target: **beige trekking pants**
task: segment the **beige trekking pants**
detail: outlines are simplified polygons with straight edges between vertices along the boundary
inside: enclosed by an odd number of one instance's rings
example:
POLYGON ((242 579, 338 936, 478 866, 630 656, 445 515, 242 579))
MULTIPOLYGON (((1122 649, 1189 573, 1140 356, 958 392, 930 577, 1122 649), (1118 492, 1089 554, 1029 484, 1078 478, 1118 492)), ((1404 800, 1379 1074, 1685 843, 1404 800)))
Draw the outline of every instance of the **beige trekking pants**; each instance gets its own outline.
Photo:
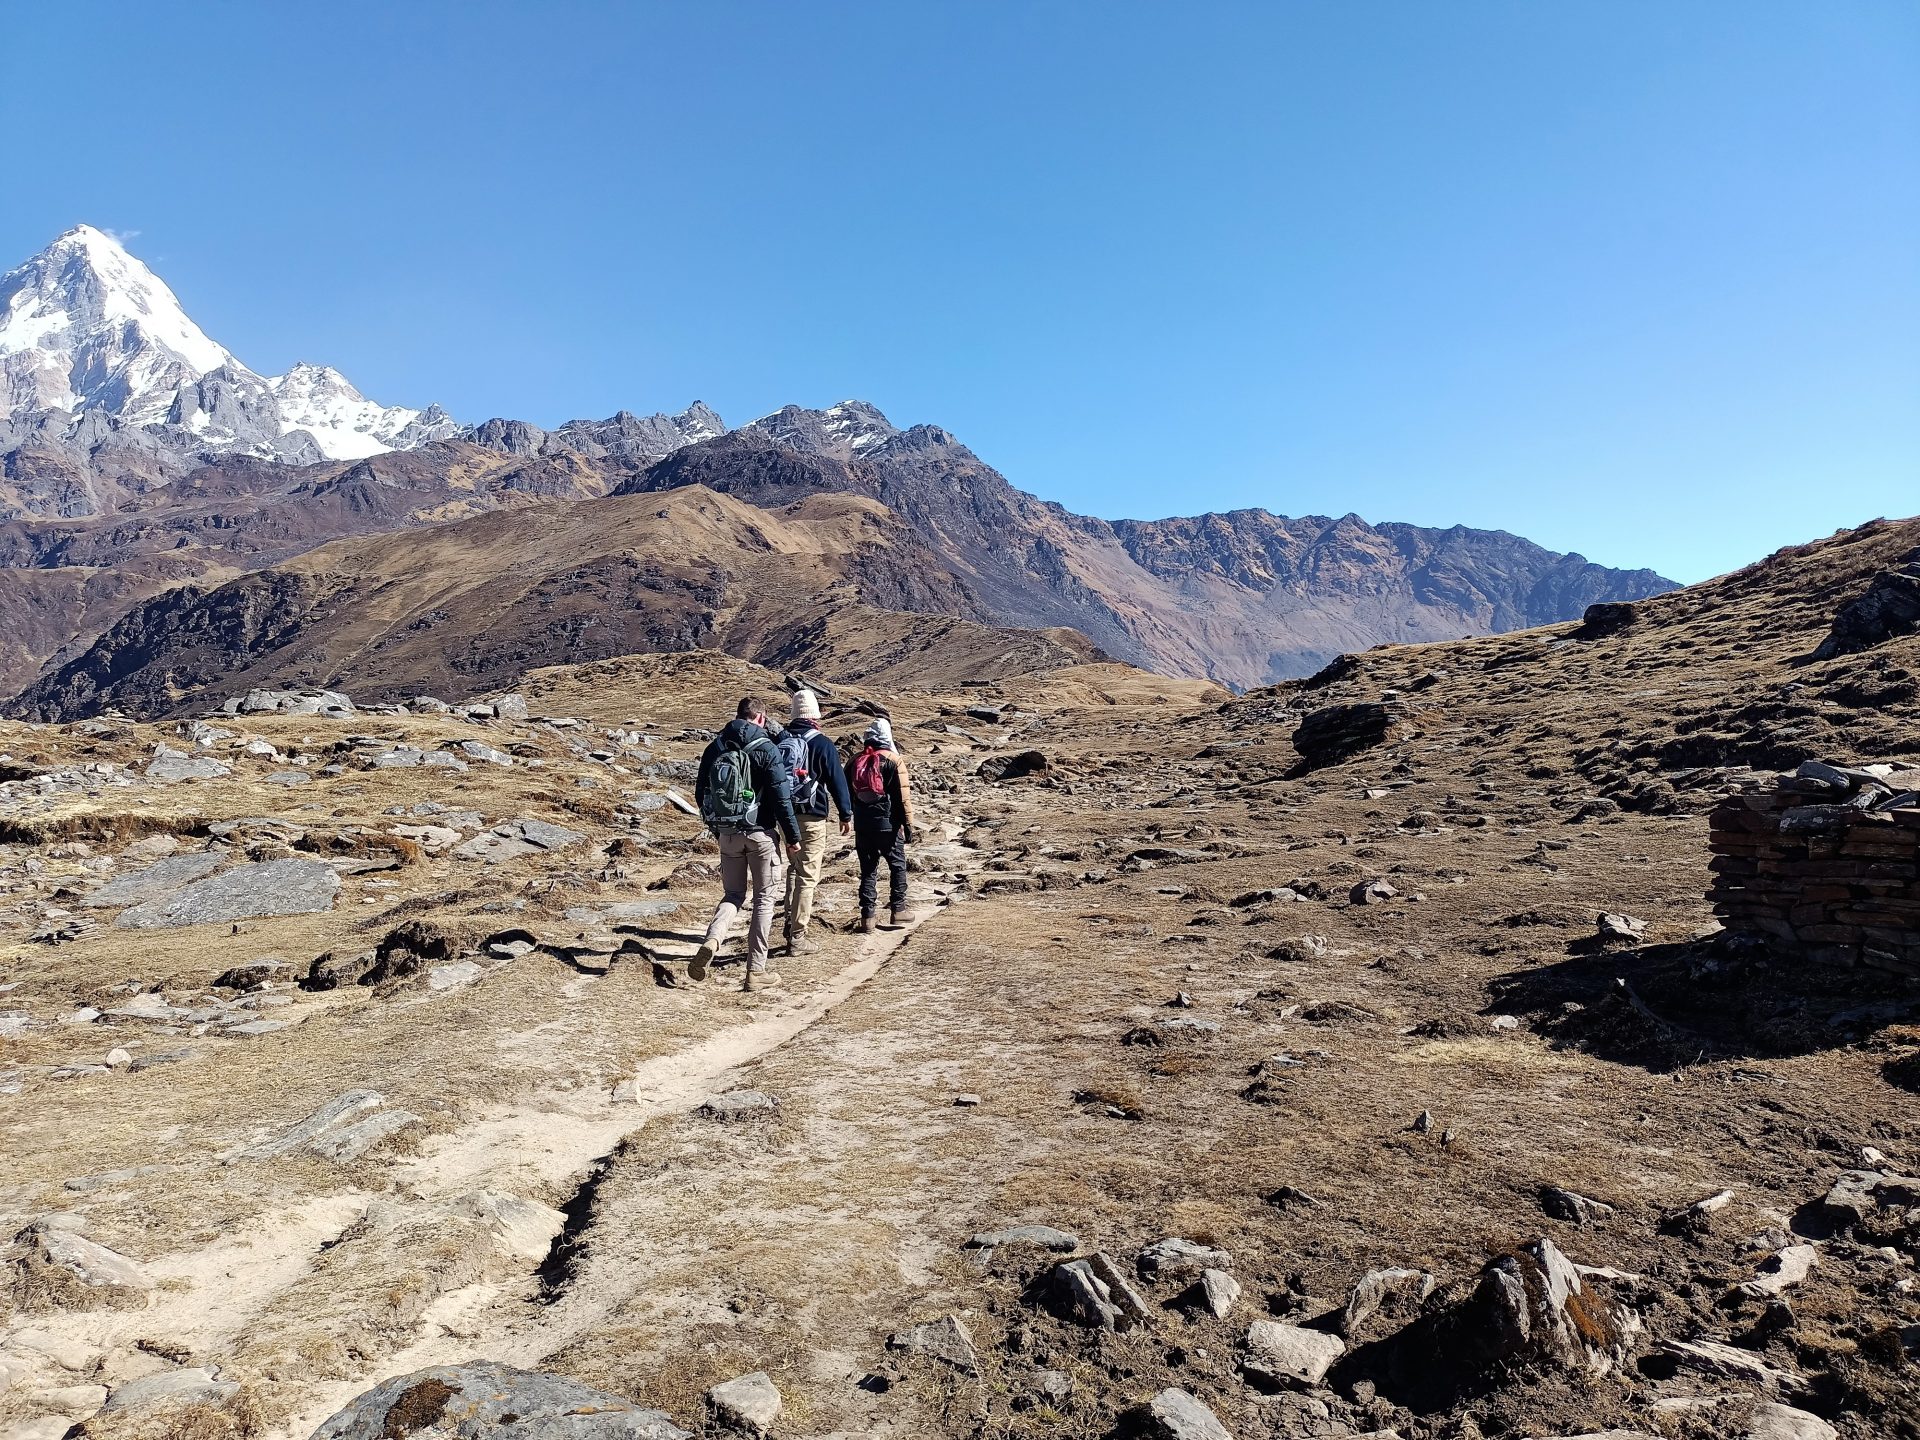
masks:
POLYGON ((824 871, 827 848, 834 823, 830 819, 802 816, 800 820, 802 835, 801 849, 788 869, 785 908, 785 930, 789 936, 804 933, 810 922, 816 891, 824 871))
POLYGON ((718 836, 723 895, 706 933, 706 941, 716 952, 724 945, 750 890, 752 897, 747 953, 749 970, 765 970, 777 893, 782 881, 781 843, 777 835, 757 829, 739 833, 725 833, 718 836))

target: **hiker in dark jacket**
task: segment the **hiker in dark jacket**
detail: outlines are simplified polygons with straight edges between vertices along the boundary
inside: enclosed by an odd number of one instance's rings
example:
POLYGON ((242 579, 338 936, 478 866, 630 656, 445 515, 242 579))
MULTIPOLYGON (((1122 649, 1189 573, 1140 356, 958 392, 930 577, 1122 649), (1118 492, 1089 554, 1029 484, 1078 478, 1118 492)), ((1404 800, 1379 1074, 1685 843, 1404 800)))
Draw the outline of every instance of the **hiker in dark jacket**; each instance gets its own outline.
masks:
POLYGON ((883 858, 889 870, 889 904, 891 924, 903 925, 907 917, 907 875, 905 846, 913 840, 913 811, 906 767, 896 751, 889 720, 876 718, 865 733, 863 750, 853 761, 851 783, 854 806, 854 833, 861 874, 859 891, 862 933, 873 932, 877 899, 877 871, 883 858))
POLYGON ((837 808, 840 834, 845 836, 851 828, 852 800, 837 746, 817 727, 820 714, 818 699, 812 690, 802 689, 792 694, 790 705, 791 718, 786 732, 777 742, 794 778, 794 802, 803 838, 788 870, 785 913, 785 939, 788 956, 807 954, 813 947, 807 936, 817 887, 824 869, 830 827, 829 808, 837 808))
POLYGON ((701 812, 719 843, 723 896, 687 972, 692 980, 702 981, 752 890, 745 989, 773 988, 781 978, 768 968, 769 941, 777 892, 782 880, 782 845, 798 850, 802 836, 792 802, 791 779, 786 763, 768 732, 765 705, 750 696, 740 701, 736 716, 703 752, 694 793, 701 812))

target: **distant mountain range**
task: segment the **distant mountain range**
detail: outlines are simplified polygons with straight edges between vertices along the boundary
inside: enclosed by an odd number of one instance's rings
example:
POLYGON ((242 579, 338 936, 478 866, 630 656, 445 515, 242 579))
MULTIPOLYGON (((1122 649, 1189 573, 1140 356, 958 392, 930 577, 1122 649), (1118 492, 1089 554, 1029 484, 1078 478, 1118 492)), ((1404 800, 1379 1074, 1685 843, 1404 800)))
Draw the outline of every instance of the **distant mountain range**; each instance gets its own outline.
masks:
MULTIPOLYGON (((899 427, 861 400, 817 410, 791 406, 731 431, 709 407, 543 427, 503 418, 463 427, 440 410, 377 405, 331 369, 301 364, 279 376, 259 376, 202 333, 158 278, 106 233, 82 225, 0 279, 0 680, 22 712, 61 716, 113 705, 192 708, 247 676, 451 690, 500 672, 476 634, 461 665, 350 624, 319 635, 314 614, 280 609, 267 634, 235 619, 264 586, 301 592, 317 573, 402 575, 421 542, 372 538, 439 525, 431 553, 447 564, 463 543, 531 583, 519 600, 498 596, 497 632, 537 638, 541 660, 597 658, 622 646, 787 645, 790 627, 738 619, 765 609, 731 547, 701 524, 682 535, 632 524, 630 498, 697 487, 772 516, 727 510, 739 523, 774 533, 822 494, 872 501, 853 531, 829 525, 816 562, 790 571, 777 587, 796 614, 832 603, 962 620, 1002 631, 1074 629, 1111 657, 1242 687, 1311 671, 1336 654, 1384 642, 1441 639, 1569 619, 1595 601, 1632 600, 1674 587, 1653 572, 1610 570, 1501 532, 1368 524, 1355 516, 1286 518, 1255 509, 1169 520, 1111 522, 1078 515, 1016 489, 943 428, 899 427), (604 618, 547 633, 516 607, 545 607, 578 569, 590 526, 618 516, 632 565, 673 580, 604 595, 604 618), (580 506, 580 517, 503 528, 492 511, 580 506), (418 683, 393 667, 404 652, 418 683)), ((388 611, 351 586, 328 591, 335 608, 388 611)), ((387 623, 428 635, 418 616, 387 614, 387 623)), ((812 663, 849 662, 837 643, 812 663)), ((1010 640, 1007 653, 1032 656, 1035 645, 1010 640)))

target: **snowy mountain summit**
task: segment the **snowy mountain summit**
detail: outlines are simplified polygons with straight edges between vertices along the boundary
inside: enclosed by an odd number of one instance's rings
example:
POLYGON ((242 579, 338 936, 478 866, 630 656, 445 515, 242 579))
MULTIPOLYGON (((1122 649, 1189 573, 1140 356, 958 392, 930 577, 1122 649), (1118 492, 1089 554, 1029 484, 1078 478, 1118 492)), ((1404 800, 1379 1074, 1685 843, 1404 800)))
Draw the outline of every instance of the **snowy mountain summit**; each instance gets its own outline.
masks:
POLYGON ((360 458, 459 434, 459 425, 440 410, 382 406, 360 394, 337 370, 303 363, 278 376, 260 376, 211 339, 187 316, 169 287, 111 236, 83 224, 63 234, 37 255, 0 278, 0 438, 35 436, 54 442, 91 439, 108 430, 145 430, 168 449, 197 453, 238 453, 296 462, 360 458))

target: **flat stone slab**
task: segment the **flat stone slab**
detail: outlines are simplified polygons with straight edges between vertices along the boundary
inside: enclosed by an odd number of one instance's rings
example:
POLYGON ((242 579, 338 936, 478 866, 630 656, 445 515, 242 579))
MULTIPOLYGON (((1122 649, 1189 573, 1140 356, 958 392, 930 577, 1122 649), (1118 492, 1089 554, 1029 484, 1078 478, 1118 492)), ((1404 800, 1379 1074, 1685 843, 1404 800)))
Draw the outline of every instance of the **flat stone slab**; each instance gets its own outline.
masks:
POLYGON ((231 767, 209 756, 196 756, 169 752, 156 756, 143 772, 148 779, 165 783, 225 777, 231 773, 231 767))
POLYGON ((1158 1393, 1147 1405, 1147 1419, 1152 1433, 1164 1440, 1233 1440, 1232 1435, 1209 1407, 1187 1391, 1169 1388, 1158 1393))
POLYGON ((1251 1373, 1274 1382, 1290 1382, 1308 1386, 1319 1385, 1332 1365, 1346 1350, 1345 1343, 1338 1336, 1277 1321, 1259 1320, 1253 1322, 1247 1333, 1245 1368, 1251 1373))
POLYGON ((1057 1253, 1069 1254, 1079 1248, 1079 1238, 1073 1234, 1047 1225, 1030 1224, 1005 1227, 994 1231, 975 1234, 967 1241, 967 1248, 990 1249, 1005 1245, 1028 1244, 1057 1253))
POLYGON ((183 1368, 134 1379, 116 1387, 111 1393, 104 1406, 107 1411, 134 1409, 162 1403, 218 1403, 238 1393, 239 1382, 217 1380, 210 1370, 202 1368, 183 1368))
POLYGON ((315 913, 331 910, 341 884, 338 872, 325 862, 300 859, 284 859, 235 866, 193 883, 167 898, 158 898, 123 911, 115 920, 116 927, 133 929, 171 928, 273 916, 315 913))
POLYGON ((583 833, 532 818, 523 817, 491 827, 455 848, 451 853, 457 857, 481 860, 489 864, 497 864, 527 855, 560 849, 586 839, 583 833))
POLYGON ((777 1108, 777 1101, 770 1095, 756 1090, 738 1090, 711 1097, 699 1107, 696 1113, 706 1118, 733 1121, 771 1112, 777 1108))
POLYGON ((692 1433, 676 1425, 664 1412, 641 1409, 628 1400, 559 1375, 522 1370, 493 1362, 475 1361, 460 1365, 433 1367, 394 1377, 369 1390, 320 1425, 310 1440, 390 1440, 397 1435, 413 1440, 619 1440, 692 1440, 692 1433))
POLYGON ((227 861, 228 856, 212 853, 193 853, 165 857, 139 871, 115 877, 83 900, 81 904, 97 908, 132 905, 168 896, 219 869, 227 861))

